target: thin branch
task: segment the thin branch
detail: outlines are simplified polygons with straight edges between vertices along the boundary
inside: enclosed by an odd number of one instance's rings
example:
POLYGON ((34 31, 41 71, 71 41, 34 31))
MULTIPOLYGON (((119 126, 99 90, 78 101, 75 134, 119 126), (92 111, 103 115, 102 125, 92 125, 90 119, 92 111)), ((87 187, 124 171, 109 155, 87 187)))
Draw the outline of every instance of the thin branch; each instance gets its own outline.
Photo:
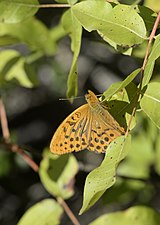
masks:
POLYGON ((19 6, 23 6, 33 8, 68 8, 71 6, 68 4, 41 4, 37 5, 33 4, 17 3, 19 6))
POLYGON ((6 113, 2 99, 0 99, 0 115, 2 130, 3 137, 5 141, 5 142, 9 142, 10 140, 10 134, 8 126, 7 118, 6 113))
POLYGON ((37 172, 38 170, 38 166, 25 151, 18 146, 18 145, 11 143, 10 138, 10 134, 8 126, 7 115, 6 117, 6 112, 2 99, 0 99, 0 119, 1 123, 2 131, 4 142, 2 144, 4 145, 13 152, 19 153, 22 157, 33 170, 37 172))
POLYGON ((59 203, 63 208, 68 216, 71 220, 74 225, 80 225, 79 221, 77 219, 66 203, 62 198, 58 197, 57 200, 59 203))
MULTIPOLYGON (((10 137, 10 133, 9 131, 7 118, 5 108, 2 99, 0 99, 0 118, 2 130, 3 136, 4 141, 0 143, 0 145, 2 145, 11 151, 20 154, 30 167, 36 172, 38 172, 39 168, 39 167, 25 151, 16 144, 12 143, 11 144, 10 137)), ((70 218, 74 225, 80 225, 80 224, 76 218, 71 210, 66 203, 62 198, 57 198, 57 202, 58 200, 59 204, 61 204, 69 218, 70 218)))
POLYGON ((39 167, 25 151, 16 144, 9 142, 4 142, 6 141, 2 142, 1 141, 0 145, 4 146, 4 147, 13 152, 16 153, 20 154, 26 163, 36 172, 38 172, 39 168, 39 167))
POLYGON ((37 5, 39 9, 40 8, 68 8, 71 6, 68 4, 40 4, 42 5, 37 5))
POLYGON ((142 71, 144 71, 147 61, 151 46, 151 44, 153 40, 153 39, 155 36, 156 31, 158 27, 160 20, 160 12, 159 12, 154 25, 149 39, 148 45, 146 51, 145 57, 143 62, 142 71))
POLYGON ((160 11, 158 14, 155 22, 151 33, 149 39, 149 40, 146 51, 143 63, 141 70, 140 82, 139 89, 138 94, 137 92, 137 97, 135 102, 135 106, 133 108, 132 112, 127 128, 125 135, 126 136, 127 136, 130 129, 131 124, 132 120, 133 117, 136 111, 137 104, 140 96, 141 95, 142 83, 143 80, 145 67, 147 62, 148 58, 150 52, 151 44, 155 36, 156 31, 158 27, 160 20, 160 11))

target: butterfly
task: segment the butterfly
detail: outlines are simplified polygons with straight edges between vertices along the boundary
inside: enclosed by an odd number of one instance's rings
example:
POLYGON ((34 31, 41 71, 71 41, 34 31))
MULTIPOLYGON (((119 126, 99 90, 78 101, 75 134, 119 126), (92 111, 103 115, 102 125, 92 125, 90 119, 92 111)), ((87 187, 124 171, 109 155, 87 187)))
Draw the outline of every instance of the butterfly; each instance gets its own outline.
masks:
POLYGON ((50 151, 55 154, 61 155, 62 154, 80 151, 86 149, 96 152, 101 153, 105 153, 108 146, 114 139, 120 136, 125 134, 124 130, 112 116, 101 104, 101 103, 96 96, 92 91, 88 90, 88 92, 85 96, 87 103, 81 106, 71 113, 60 125, 54 134, 51 141, 50 146, 50 151))

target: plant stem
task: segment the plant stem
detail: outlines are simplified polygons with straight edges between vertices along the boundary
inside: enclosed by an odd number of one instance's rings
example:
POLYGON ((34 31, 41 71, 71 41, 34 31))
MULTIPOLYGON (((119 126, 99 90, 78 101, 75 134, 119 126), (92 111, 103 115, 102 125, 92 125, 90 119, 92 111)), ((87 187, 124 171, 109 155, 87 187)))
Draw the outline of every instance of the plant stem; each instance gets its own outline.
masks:
POLYGON ((146 51, 143 63, 140 74, 141 74, 140 79, 139 91, 138 91, 136 100, 135 105, 133 108, 132 112, 127 128, 125 135, 126 136, 127 136, 129 131, 132 120, 133 117, 136 111, 138 101, 141 94, 142 85, 144 74, 145 67, 147 63, 148 57, 150 52, 151 44, 155 36, 156 31, 158 27, 160 20, 160 11, 158 14, 155 22, 151 33, 149 39, 149 40, 146 51))
POLYGON ((1 123, 2 131, 4 142, 0 143, 6 146, 7 148, 13 152, 16 152, 20 154, 27 163, 33 170, 37 172, 38 170, 38 166, 25 151, 18 146, 18 145, 11 143, 10 138, 10 132, 8 127, 8 123, 7 119, 6 112, 2 99, 0 99, 0 119, 1 123))
POLYGON ((5 141, 5 142, 9 142, 10 140, 10 133, 9 131, 7 118, 5 109, 2 99, 0 99, 0 114, 1 124, 3 137, 5 141))
POLYGON ((77 219, 66 203, 61 197, 58 197, 57 200, 58 201, 60 205, 62 205, 63 208, 68 216, 71 220, 74 225, 80 225, 79 221, 77 219))
POLYGON ((26 7, 35 8, 70 8, 70 5, 68 4, 38 4, 40 5, 32 4, 18 3, 17 2, 18 5, 26 7))

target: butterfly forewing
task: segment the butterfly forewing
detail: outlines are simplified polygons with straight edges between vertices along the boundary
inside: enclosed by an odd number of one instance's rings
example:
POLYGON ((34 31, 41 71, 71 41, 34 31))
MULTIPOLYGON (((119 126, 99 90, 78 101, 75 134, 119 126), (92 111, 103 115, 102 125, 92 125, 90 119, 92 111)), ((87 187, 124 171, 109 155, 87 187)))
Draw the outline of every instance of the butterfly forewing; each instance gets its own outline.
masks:
POLYGON ((50 146, 51 152, 55 153, 56 154, 62 154, 69 153, 75 151, 79 151, 87 148, 88 142, 88 132, 90 124, 90 119, 89 121, 90 115, 90 109, 88 105, 89 104, 86 104, 80 107, 67 117, 58 128, 53 137, 50 146))

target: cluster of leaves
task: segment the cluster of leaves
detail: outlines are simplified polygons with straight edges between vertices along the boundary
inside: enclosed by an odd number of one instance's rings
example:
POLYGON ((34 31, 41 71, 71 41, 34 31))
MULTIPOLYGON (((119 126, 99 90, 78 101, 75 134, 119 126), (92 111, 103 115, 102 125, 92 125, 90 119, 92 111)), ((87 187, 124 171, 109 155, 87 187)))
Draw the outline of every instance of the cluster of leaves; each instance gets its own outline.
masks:
MULTIPOLYGON (((129 55, 136 50, 137 46, 141 46, 148 41, 147 35, 151 32, 157 16, 155 12, 148 8, 143 6, 128 5, 113 3, 112 4, 104 0, 87 0, 83 1, 71 0, 57 0, 58 3, 68 3, 69 8, 64 13, 58 25, 53 28, 49 29, 37 19, 34 16, 37 12, 40 6, 37 0, 0 0, 0 45, 4 47, 19 43, 27 45, 30 50, 28 54, 24 56, 15 49, 3 49, 0 53, 0 85, 6 85, 11 82, 18 81, 20 85, 29 88, 34 87, 39 82, 36 78, 33 63, 44 55, 48 56, 57 54, 57 44, 59 40, 65 36, 69 35, 71 39, 71 49, 73 52, 73 59, 67 82, 67 97, 75 97, 77 93, 77 62, 81 46, 82 32, 83 28, 89 32, 96 31, 103 39, 106 42, 117 51, 129 55)), ((131 115, 134 108, 136 106, 140 114, 144 113, 152 122, 148 122, 148 127, 152 132, 134 133, 132 145, 130 134, 126 137, 120 137, 110 144, 103 161, 99 167, 89 173, 85 182, 83 204, 79 214, 82 214, 97 202, 104 192, 114 184, 116 180, 116 170, 119 175, 139 179, 149 179, 149 167, 153 164, 158 175, 160 175, 159 156, 159 151, 160 147, 159 138, 160 119, 159 115, 160 107, 160 84, 158 81, 150 82, 153 72, 155 61, 160 57, 160 34, 157 34, 145 67, 143 73, 141 84, 137 88, 133 82, 134 78, 140 73, 142 74, 141 67, 134 71, 122 82, 113 84, 103 95, 103 100, 107 100, 108 104, 114 105, 110 110, 112 114, 113 110, 121 125, 128 126, 126 121, 130 121, 131 115), (127 155, 127 158, 120 166, 117 171, 117 166, 127 155), (119 92, 123 89, 123 93, 119 92)), ((45 188, 50 194, 58 199, 69 199, 73 194, 74 178, 78 170, 78 163, 73 155, 62 156, 60 157, 52 155, 45 149, 43 159, 41 162, 39 172, 40 178, 45 188)), ((152 209, 143 206, 139 207, 133 207, 123 212, 114 213, 102 216, 91 223, 89 225, 104 224, 119 224, 120 220, 124 224, 132 223, 141 224, 153 224, 158 225, 160 222, 160 215, 152 209)), ((34 224, 59 224, 63 209, 58 202, 52 199, 47 199, 35 205, 26 212, 17 225, 34 224)), ((140 185, 136 185, 137 190, 141 190, 144 184, 143 181, 140 185)), ((135 126, 135 122, 132 117, 132 123, 130 129, 135 126)), ((113 191, 117 192, 116 187, 113 191)))

